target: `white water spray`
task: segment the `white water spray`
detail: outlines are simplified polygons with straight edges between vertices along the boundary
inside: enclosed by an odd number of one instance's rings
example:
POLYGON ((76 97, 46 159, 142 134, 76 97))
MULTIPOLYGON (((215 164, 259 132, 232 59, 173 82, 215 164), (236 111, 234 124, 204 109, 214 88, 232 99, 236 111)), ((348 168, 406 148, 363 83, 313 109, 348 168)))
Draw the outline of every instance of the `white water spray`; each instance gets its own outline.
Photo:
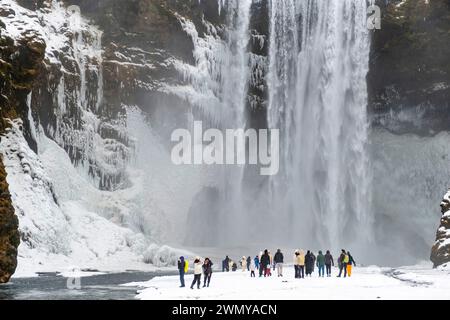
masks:
POLYGON ((279 220, 287 220, 285 225, 291 232, 290 238, 309 243, 318 243, 328 246, 346 245, 361 240, 371 240, 372 221, 369 186, 371 177, 366 149, 368 138, 366 75, 368 71, 369 35, 366 25, 366 2, 357 0, 333 1, 310 0, 299 2, 292 0, 272 0, 270 4, 270 61, 268 81, 269 93, 268 127, 281 128, 281 174, 271 182, 273 202, 278 209, 279 220))

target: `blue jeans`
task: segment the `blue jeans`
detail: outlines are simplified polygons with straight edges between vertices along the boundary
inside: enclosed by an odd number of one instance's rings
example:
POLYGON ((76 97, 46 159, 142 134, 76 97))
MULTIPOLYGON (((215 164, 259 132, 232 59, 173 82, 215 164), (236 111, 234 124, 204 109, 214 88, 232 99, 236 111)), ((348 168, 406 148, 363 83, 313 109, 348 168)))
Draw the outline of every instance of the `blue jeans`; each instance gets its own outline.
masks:
POLYGON ((322 277, 324 276, 325 266, 323 265, 319 265, 318 267, 319 273, 319 277, 322 276, 322 277))
POLYGON ((185 285, 184 276, 185 275, 184 270, 180 270, 179 275, 180 273, 180 282, 182 287, 186 286, 185 285))

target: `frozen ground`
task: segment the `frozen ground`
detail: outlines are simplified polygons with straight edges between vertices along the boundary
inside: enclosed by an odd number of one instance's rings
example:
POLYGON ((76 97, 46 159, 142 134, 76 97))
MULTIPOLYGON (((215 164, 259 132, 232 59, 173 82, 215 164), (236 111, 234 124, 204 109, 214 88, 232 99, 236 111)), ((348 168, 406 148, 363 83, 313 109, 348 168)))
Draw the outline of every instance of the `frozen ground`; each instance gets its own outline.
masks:
POLYGON ((382 268, 374 266, 354 268, 352 278, 336 278, 337 269, 333 268, 331 278, 318 278, 316 272, 312 278, 300 279, 294 279, 292 266, 287 266, 283 279, 275 276, 268 278, 250 278, 249 273, 240 271, 228 273, 217 272, 213 274, 210 288, 190 289, 190 284, 193 278, 192 272, 185 277, 187 288, 179 288, 179 280, 177 276, 171 276, 157 277, 147 282, 126 284, 129 286, 137 286, 142 287, 136 298, 146 300, 193 299, 248 299, 252 300, 267 299, 285 299, 289 300, 316 299, 355 299, 359 300, 384 299, 388 300, 397 299, 450 299, 450 270, 433 270, 429 264, 411 267, 389 268, 382 268))

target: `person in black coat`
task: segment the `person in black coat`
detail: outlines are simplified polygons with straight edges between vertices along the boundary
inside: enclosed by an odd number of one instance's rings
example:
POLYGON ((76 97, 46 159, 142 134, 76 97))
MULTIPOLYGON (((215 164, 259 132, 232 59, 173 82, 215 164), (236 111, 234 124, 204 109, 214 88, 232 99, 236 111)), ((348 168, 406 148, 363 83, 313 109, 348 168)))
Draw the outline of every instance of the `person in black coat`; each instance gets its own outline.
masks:
POLYGON ((229 263, 230 259, 227 255, 223 261, 222 262, 222 272, 227 272, 231 271, 229 269, 229 263))
POLYGON ((329 250, 328 249, 325 255, 325 262, 327 277, 331 277, 331 266, 334 266, 334 261, 332 256, 329 250))
POLYGON ((264 277, 268 276, 267 275, 267 268, 270 264, 270 258, 268 252, 268 250, 266 249, 261 257, 260 265, 264 272, 264 277))
POLYGON ((306 255, 305 258, 305 270, 306 276, 312 276, 313 269, 314 263, 314 259, 310 251, 308 250, 306 255))
POLYGON ((278 249, 274 257, 274 263, 276 267, 277 271, 278 277, 283 277, 283 269, 284 257, 280 249, 278 249))
POLYGON ((205 258, 203 266, 202 265, 204 276, 204 286, 202 287, 209 287, 212 274, 212 268, 213 264, 212 262, 209 258, 205 258))
POLYGON ((248 256, 247 261, 247 270, 250 271, 251 258, 252 257, 248 256))

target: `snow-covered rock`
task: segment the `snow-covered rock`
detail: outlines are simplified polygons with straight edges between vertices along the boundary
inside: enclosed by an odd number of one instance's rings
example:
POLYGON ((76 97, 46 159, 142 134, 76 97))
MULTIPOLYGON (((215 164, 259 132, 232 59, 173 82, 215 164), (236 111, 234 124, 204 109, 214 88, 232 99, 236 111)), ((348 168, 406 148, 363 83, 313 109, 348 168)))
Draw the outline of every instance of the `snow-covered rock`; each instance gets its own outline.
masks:
POLYGON ((440 205, 442 214, 440 225, 437 231, 436 236, 436 241, 432 248, 431 257, 430 257, 435 267, 440 266, 445 267, 449 265, 450 261, 450 189, 445 195, 440 205))

